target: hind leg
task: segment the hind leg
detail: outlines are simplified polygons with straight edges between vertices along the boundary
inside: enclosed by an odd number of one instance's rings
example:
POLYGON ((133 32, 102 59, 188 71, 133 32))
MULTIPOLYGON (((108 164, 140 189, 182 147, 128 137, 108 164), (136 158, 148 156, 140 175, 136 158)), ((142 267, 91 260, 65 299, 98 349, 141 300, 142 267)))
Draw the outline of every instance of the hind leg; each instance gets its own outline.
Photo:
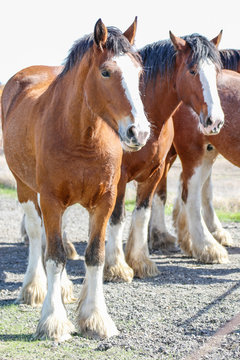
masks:
MULTIPOLYGON (((205 159, 200 166, 196 167, 192 176, 183 183, 183 188, 182 197, 184 201, 182 201, 182 211, 185 211, 187 216, 187 224, 189 229, 189 233, 191 237, 191 245, 190 249, 194 257, 205 263, 224 263, 228 261, 228 255, 226 251, 215 239, 209 231, 201 215, 201 195, 202 185, 208 176, 209 164, 208 159, 205 159)), ((185 238, 181 238, 180 226, 178 226, 178 238, 182 249, 185 250, 186 247, 185 238)), ((178 225, 181 224, 181 212, 178 217, 178 225)))
POLYGON ((149 250, 166 250, 173 251, 177 249, 175 245, 176 241, 176 237, 171 234, 168 230, 166 225, 165 216, 165 200, 156 193, 153 199, 151 216, 149 230, 149 250))
POLYGON ((25 274, 22 287, 19 295, 17 299, 17 303, 25 303, 34 306, 42 304, 46 294, 46 287, 47 285, 46 276, 42 260, 42 225, 41 214, 37 199, 37 194, 25 185, 19 180, 17 180, 17 187, 18 197, 25 214, 25 218, 24 222, 29 240, 29 256, 27 270, 25 274))
POLYGON ((192 257, 193 256, 192 251, 192 242, 190 236, 186 207, 182 199, 183 189, 181 176, 180 176, 178 188, 178 193, 176 198, 174 202, 172 217, 173 217, 173 224, 177 234, 177 240, 180 247, 185 254, 192 257))
POLYGON ((23 241, 25 245, 29 245, 29 240, 26 230, 25 219, 25 215, 24 213, 21 224, 21 228, 20 232, 21 232, 22 241, 23 241))
POLYGON ((133 269, 135 278, 136 277, 142 278, 151 276, 152 277, 158 275, 159 273, 157 266, 150 258, 148 246, 148 230, 151 213, 151 206, 153 195, 157 185, 160 176, 158 172, 156 172, 155 176, 149 177, 145 183, 138 184, 137 193, 137 197, 136 206, 132 215, 132 219, 131 223, 130 232, 126 246, 125 251, 126 260, 129 266, 133 269))
POLYGON ((165 207, 167 196, 167 176, 169 171, 177 156, 176 151, 173 144, 166 158, 164 172, 162 178, 161 178, 154 195, 152 206, 151 216, 149 228, 149 246, 150 250, 157 250, 161 249, 176 250, 175 244, 176 242, 176 237, 169 233, 167 229, 165 218, 165 207))
POLYGON ((62 226, 63 242, 64 248, 67 255, 67 258, 73 260, 77 260, 80 258, 73 244, 73 243, 70 242, 67 237, 66 231, 67 217, 68 209, 66 209, 62 217, 62 226))
POLYGON ((106 245, 106 250, 104 272, 104 280, 109 281, 120 281, 131 282, 133 278, 133 271, 126 262, 125 257, 123 250, 123 246, 122 242, 123 238, 123 233, 125 221, 125 204, 124 206, 126 182, 125 184, 120 180, 118 187, 118 193, 116 202, 115 207, 109 221, 108 230, 108 237, 106 245))
MULTIPOLYGON (((62 274, 61 281, 62 297, 65 304, 70 303, 77 301, 73 294, 73 284, 69 279, 65 267, 62 274)), ((21 228, 21 234, 26 236, 24 237, 28 239, 29 249, 29 264, 31 263, 35 264, 36 263, 34 259, 32 260, 32 256, 30 257, 32 253, 31 248, 34 246, 35 248, 34 253, 37 252, 35 247, 32 242, 29 242, 29 238, 28 233, 30 233, 31 229, 26 230, 29 222, 28 215, 24 214, 22 221, 21 228)), ((41 228, 42 256, 42 262, 44 267, 44 271, 46 271, 45 268, 44 256, 46 245, 46 236, 44 226, 42 219, 41 218, 42 223, 41 228)), ((38 301, 39 306, 43 302, 46 292, 46 283, 45 279, 46 275, 40 277, 43 280, 45 284, 44 289, 44 293, 41 298, 41 301, 38 301)), ((38 305, 33 302, 35 301, 30 302, 25 299, 21 297, 16 301, 27 303, 33 306, 38 305)), ((64 248, 68 256, 70 252, 66 250, 65 244, 64 242, 64 248)), ((39 204, 37 205, 40 217, 40 211, 39 204)), ((25 204, 22 204, 23 208, 26 208, 25 204)), ((41 275, 41 270, 39 275, 41 275)), ((27 296, 25 293, 25 298, 27 296)), ((35 226, 34 224, 33 222, 33 226, 35 226)), ((76 259, 76 255, 75 257, 74 259, 76 259)), ((21 292, 20 294, 19 296, 21 296, 21 292)))
MULTIPOLYGON (((67 258, 73 260, 77 260, 79 259, 79 255, 78 255, 76 250, 74 246, 67 238, 66 231, 65 232, 66 224, 67 209, 68 210, 67 208, 66 211, 64 213, 62 221, 62 226, 63 240, 64 246, 67 256, 67 258)), ((25 215, 24 213, 21 224, 21 236, 23 241, 25 245, 28 245, 29 243, 29 239, 26 230, 25 219, 25 215)))
POLYGON ((202 189, 202 200, 203 216, 208 229, 216 240, 222 245, 227 246, 231 246, 233 245, 233 241, 231 235, 228 231, 223 228, 216 214, 214 209, 212 200, 213 196, 212 193, 212 189, 211 172, 210 172, 209 176, 205 182, 202 189))

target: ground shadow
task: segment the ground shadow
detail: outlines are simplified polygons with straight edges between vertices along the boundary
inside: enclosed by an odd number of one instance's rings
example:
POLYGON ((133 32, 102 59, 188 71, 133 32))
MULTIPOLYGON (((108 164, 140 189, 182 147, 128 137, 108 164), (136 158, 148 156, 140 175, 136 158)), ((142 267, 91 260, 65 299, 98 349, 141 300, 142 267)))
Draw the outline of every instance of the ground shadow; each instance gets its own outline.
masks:
MULTIPOLYGON (((239 289, 240 285, 240 281, 239 281, 233 285, 225 292, 216 298, 210 303, 198 310, 195 315, 192 316, 186 320, 181 323, 178 323, 177 326, 180 326, 184 328, 191 324, 200 317, 206 313, 210 311, 209 310, 217 304, 223 301, 225 298, 238 289, 239 289)), ((190 335, 195 331, 189 331, 189 335, 190 335)))
POLYGON ((24 334, 20 333, 22 334, 0 334, 0 341, 5 342, 11 341, 22 342, 30 342, 39 341, 36 339, 34 339, 33 334, 24 334))

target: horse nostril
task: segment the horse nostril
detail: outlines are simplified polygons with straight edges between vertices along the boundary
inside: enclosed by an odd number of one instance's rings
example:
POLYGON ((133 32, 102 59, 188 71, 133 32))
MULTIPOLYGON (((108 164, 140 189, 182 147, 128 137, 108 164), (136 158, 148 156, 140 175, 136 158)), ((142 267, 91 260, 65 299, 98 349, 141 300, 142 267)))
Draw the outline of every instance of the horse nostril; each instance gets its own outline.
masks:
POLYGON ((212 123, 211 117, 208 117, 206 123, 207 126, 211 126, 213 122, 212 123))
POLYGON ((133 137, 136 141, 137 135, 137 131, 135 126, 130 126, 127 130, 127 135, 129 139, 133 139, 133 137))

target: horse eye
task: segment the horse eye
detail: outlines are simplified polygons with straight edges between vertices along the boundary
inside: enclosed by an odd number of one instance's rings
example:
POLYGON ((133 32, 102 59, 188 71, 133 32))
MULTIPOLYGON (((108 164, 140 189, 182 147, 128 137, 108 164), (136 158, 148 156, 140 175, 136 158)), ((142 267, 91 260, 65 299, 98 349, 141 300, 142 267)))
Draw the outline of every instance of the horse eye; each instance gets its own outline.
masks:
POLYGON ((102 69, 101 74, 104 78, 109 78, 110 76, 110 72, 106 70, 103 70, 102 69))
POLYGON ((192 69, 190 70, 189 71, 191 75, 196 75, 196 71, 192 69))

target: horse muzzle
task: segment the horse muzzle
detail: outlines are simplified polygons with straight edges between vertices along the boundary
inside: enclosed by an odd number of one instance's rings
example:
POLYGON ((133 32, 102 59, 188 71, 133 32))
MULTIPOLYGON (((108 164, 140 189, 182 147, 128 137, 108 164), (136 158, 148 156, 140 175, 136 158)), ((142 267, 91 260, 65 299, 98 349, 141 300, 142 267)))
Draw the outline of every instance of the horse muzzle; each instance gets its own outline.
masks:
POLYGON ((131 151, 129 152, 139 151, 146 143, 150 135, 150 129, 148 128, 144 130, 139 130, 137 126, 133 125, 129 125, 126 130, 125 134, 119 134, 121 139, 122 146, 125 151, 131 151))
POLYGON ((201 132, 205 135, 217 135, 220 131, 222 127, 224 124, 224 116, 216 117, 215 118, 211 116, 204 117, 203 113, 200 113, 200 128, 201 132))

